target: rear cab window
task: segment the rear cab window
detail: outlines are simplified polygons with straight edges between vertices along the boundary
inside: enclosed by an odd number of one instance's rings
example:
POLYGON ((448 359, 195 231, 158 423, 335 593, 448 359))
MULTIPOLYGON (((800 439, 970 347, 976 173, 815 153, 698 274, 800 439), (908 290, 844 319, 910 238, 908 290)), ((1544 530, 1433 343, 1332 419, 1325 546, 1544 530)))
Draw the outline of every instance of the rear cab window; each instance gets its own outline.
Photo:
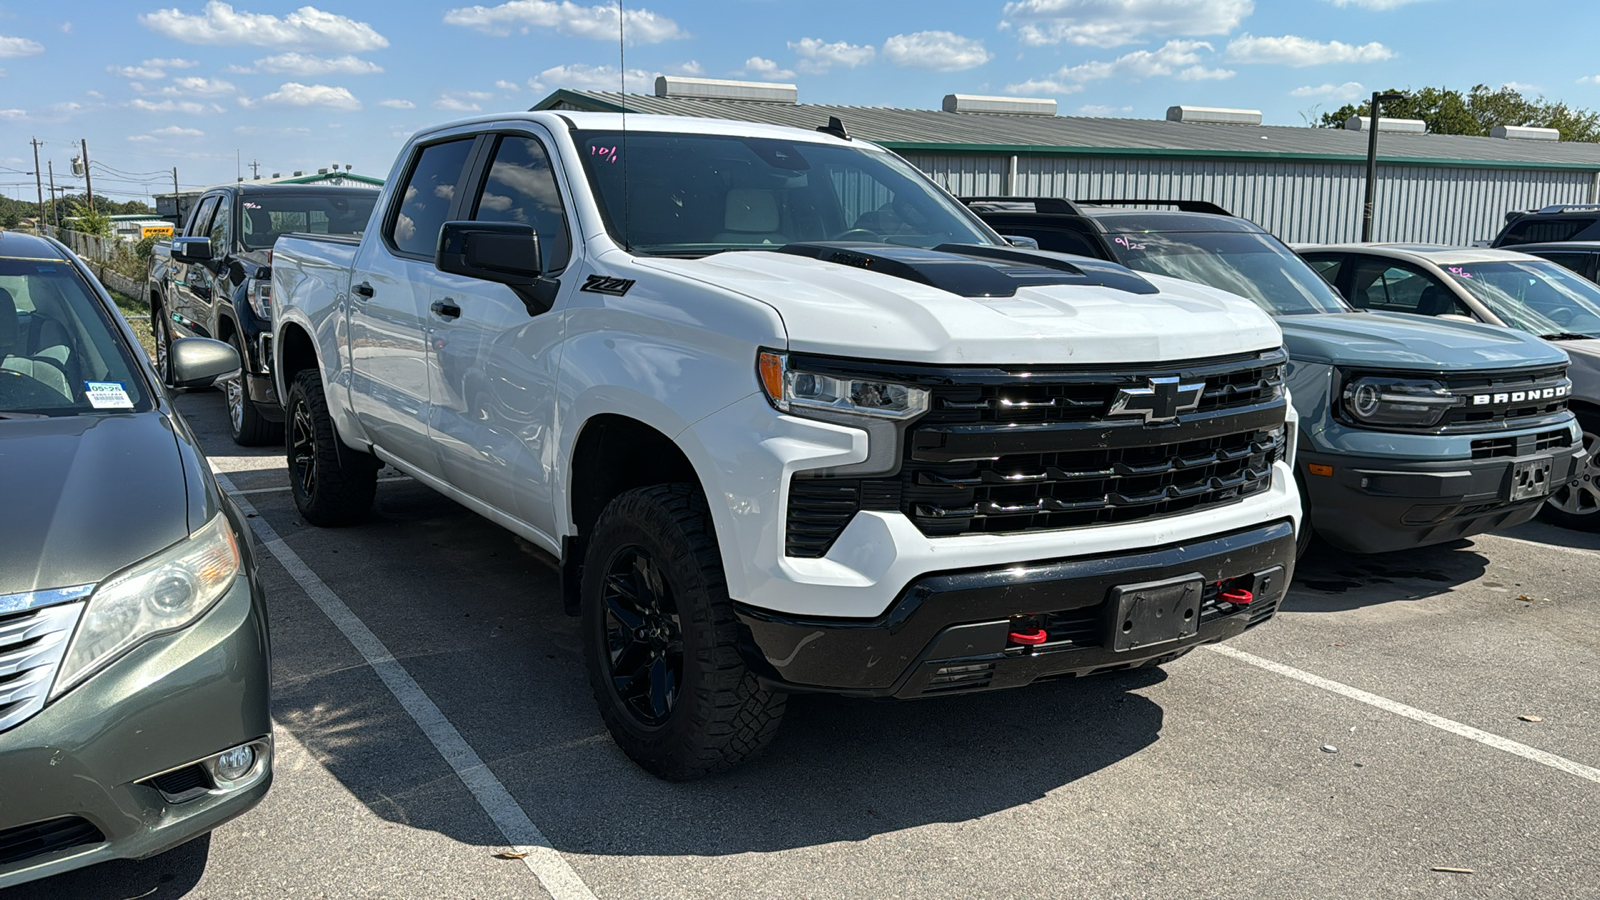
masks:
POLYGON ((241 200, 240 237, 243 247, 252 250, 271 248, 279 236, 290 233, 299 233, 360 236, 364 232, 378 197, 377 191, 353 190, 335 196, 284 194, 267 194, 245 195, 241 200))

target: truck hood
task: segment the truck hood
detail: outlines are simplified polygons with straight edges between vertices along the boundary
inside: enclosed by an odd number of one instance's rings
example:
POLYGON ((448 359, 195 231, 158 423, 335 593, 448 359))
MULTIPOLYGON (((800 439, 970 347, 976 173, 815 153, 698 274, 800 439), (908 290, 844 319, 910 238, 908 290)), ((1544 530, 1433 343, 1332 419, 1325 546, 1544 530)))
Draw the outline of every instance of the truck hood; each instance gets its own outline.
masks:
POLYGON ((0 595, 97 583, 113 573, 188 536, 189 487, 172 426, 160 412, 123 415, 0 420, 0 496, 5 497, 4 514, 0 516, 0 595))
POLYGON ((1562 363, 1561 351, 1550 343, 1515 330, 1494 326, 1398 313, 1362 313, 1353 312, 1280 316, 1278 320, 1291 360, 1390 369, 1412 369, 1441 371, 1550 365, 1562 363))
POLYGON ((782 318, 791 350, 831 355, 950 364, 1096 364, 1199 359, 1276 348, 1282 339, 1272 319, 1250 302, 1221 291, 1158 276, 1142 276, 1159 291, 1141 294, 1097 285, 1060 284, 1019 286, 1012 297, 969 297, 894 275, 789 253, 750 251, 724 253, 696 260, 659 258, 641 259, 638 264, 742 294, 771 306, 782 318))

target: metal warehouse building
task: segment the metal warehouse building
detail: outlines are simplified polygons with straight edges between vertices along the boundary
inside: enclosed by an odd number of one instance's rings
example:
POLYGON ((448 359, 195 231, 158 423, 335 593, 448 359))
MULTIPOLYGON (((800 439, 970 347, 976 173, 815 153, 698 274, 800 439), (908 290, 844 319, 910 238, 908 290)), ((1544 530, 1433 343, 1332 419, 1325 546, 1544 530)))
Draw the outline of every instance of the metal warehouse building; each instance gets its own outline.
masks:
MULTIPOLYGON (((539 110, 585 110, 721 118, 814 128, 837 116, 850 134, 895 150, 955 194, 1117 199, 1206 199, 1254 221, 1291 243, 1359 240, 1368 134, 1363 130, 1056 116, 1053 102, 949 96, 943 105, 948 111, 800 104, 793 86, 662 77, 654 95, 558 90, 533 108, 539 110), (973 109, 1009 109, 1013 112, 959 111, 973 109)), ((1600 203, 1600 144, 1391 132, 1385 119, 1380 136, 1375 240, 1466 244, 1494 237, 1508 212, 1561 204, 1600 203)))

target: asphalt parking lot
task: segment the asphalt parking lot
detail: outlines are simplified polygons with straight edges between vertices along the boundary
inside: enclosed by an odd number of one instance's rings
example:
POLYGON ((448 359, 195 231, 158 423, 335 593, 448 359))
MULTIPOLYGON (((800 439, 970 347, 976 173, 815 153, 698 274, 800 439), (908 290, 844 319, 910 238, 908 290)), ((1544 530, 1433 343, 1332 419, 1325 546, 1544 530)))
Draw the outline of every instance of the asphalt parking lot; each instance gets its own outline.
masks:
POLYGON ((226 438, 221 394, 202 391, 178 401, 217 468, 257 515, 259 560, 269 599, 275 663, 276 785, 261 806, 205 839, 145 862, 110 864, 15 889, 11 898, 364 897, 1222 897, 1586 897, 1600 892, 1600 597, 1600 537, 1539 526, 1406 554, 1355 558, 1320 548, 1304 561, 1288 602, 1275 620, 1219 650, 1199 650, 1159 671, 1037 685, 1020 691, 902 703, 796 696, 775 746, 753 765, 697 784, 663 784, 635 768, 607 738, 585 681, 575 621, 561 614, 551 561, 503 530, 390 471, 370 523, 328 531, 303 524, 287 491, 281 452, 240 450, 226 438))

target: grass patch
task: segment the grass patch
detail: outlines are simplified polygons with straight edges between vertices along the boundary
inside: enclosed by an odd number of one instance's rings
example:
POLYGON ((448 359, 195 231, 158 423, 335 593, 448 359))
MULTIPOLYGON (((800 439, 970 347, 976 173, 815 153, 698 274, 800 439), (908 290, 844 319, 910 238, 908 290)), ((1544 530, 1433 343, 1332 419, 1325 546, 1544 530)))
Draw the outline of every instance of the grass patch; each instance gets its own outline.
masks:
POLYGON ((155 340, 151 325, 149 307, 124 294, 114 291, 109 291, 116 304, 118 311, 129 324, 152 361, 155 359, 156 347, 155 340))

